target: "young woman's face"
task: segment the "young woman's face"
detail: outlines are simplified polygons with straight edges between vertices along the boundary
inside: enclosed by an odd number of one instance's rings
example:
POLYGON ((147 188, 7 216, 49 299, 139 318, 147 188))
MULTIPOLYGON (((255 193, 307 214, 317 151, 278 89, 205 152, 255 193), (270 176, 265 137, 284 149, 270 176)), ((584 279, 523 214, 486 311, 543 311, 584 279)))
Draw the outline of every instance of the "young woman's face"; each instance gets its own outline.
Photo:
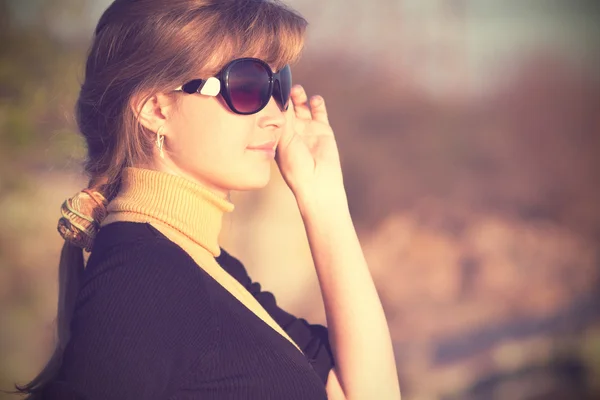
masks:
POLYGON ((214 97, 197 94, 179 94, 178 105, 170 116, 165 127, 168 134, 165 140, 165 163, 178 174, 191 178, 225 196, 231 190, 249 190, 263 187, 269 182, 273 156, 271 152, 251 148, 271 142, 273 150, 278 143, 286 121, 285 112, 282 112, 273 98, 264 109, 254 115, 239 115, 231 111, 221 96, 214 97))

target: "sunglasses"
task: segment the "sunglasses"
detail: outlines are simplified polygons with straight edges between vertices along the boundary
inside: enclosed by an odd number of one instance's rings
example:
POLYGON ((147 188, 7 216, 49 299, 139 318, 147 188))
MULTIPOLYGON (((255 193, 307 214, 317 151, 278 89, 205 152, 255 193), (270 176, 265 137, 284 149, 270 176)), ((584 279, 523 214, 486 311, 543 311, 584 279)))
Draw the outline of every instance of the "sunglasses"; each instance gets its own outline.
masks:
POLYGON ((271 67, 264 61, 254 58, 240 58, 230 62, 214 77, 206 79, 193 79, 174 90, 190 94, 197 93, 210 96, 216 96, 221 94, 231 111, 238 114, 248 115, 257 113, 267 106, 272 96, 282 111, 286 111, 288 108, 292 82, 291 70, 288 64, 276 73, 272 72, 271 67))

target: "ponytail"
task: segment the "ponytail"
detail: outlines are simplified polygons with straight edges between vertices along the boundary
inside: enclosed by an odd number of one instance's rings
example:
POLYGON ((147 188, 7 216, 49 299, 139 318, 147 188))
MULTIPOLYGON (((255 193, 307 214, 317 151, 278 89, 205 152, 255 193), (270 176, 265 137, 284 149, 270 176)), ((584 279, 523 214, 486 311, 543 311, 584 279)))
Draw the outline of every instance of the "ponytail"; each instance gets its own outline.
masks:
MULTIPOLYGON (((85 266, 83 250, 91 251, 94 238, 100 227, 101 222, 107 215, 107 209, 108 202, 102 192, 114 194, 115 190, 108 190, 113 185, 102 185, 95 189, 91 188, 85 189, 65 201, 61 208, 62 216, 59 221, 57 229, 65 241, 62 248, 58 270, 59 280, 58 307, 56 322, 56 345, 52 356, 39 374, 31 381, 23 386, 15 385, 16 393, 27 394, 26 399, 33 400, 42 399, 44 387, 51 381, 56 378, 62 363, 64 352, 71 337, 71 323, 75 309, 76 300, 82 279, 85 266)), ((90 182, 90 187, 94 183, 90 182)))

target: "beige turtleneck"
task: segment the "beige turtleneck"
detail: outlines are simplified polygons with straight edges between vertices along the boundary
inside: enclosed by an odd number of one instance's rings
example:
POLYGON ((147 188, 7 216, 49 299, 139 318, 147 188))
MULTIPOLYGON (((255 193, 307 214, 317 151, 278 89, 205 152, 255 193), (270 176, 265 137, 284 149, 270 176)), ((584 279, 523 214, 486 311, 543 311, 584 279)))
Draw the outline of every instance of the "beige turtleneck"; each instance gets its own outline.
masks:
POLYGON ((275 330, 287 339, 301 351, 297 345, 266 311, 250 292, 218 264, 215 258, 221 254, 218 239, 224 213, 233 211, 235 205, 199 184, 186 178, 164 172, 130 167, 123 170, 120 192, 108 205, 108 215, 102 223, 102 226, 119 221, 125 221, 149 223, 191 256, 193 260, 244 305, 275 330))

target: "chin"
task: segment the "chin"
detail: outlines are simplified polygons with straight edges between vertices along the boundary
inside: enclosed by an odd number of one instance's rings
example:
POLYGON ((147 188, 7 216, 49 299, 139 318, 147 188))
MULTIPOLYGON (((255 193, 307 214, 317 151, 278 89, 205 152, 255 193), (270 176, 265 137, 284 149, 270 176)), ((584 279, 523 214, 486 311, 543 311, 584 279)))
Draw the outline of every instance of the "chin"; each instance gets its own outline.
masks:
POLYGON ((261 189, 267 186, 270 180, 271 176, 270 171, 266 173, 255 173, 251 175, 251 171, 245 174, 245 178, 243 182, 239 181, 235 186, 230 189, 240 191, 245 191, 256 190, 261 189))
POLYGON ((265 188, 268 184, 270 179, 264 179, 262 180, 258 180, 251 182, 246 183, 243 188, 239 189, 240 190, 248 191, 252 190, 256 190, 265 188))

